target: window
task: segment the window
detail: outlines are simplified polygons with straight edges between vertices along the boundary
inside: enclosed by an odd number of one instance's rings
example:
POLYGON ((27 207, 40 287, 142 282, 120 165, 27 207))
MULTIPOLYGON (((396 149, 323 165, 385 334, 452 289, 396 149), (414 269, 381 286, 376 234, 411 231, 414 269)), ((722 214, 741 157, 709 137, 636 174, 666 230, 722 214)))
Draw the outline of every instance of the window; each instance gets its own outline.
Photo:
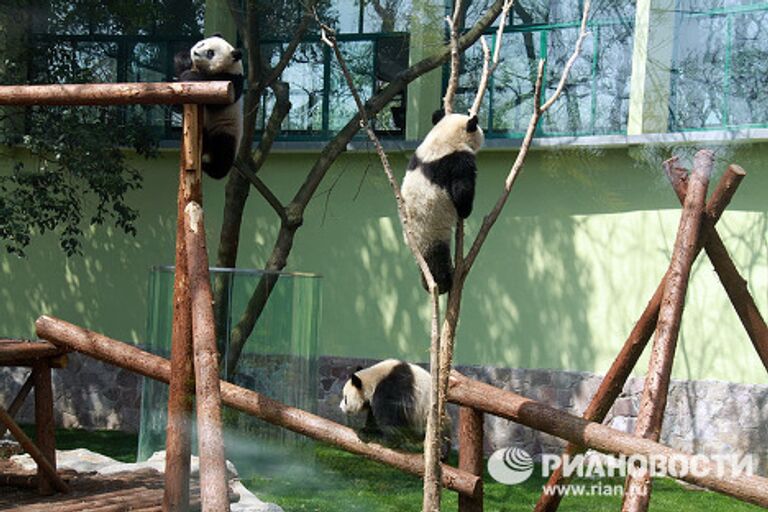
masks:
MULTIPOLYGON (((166 2, 140 1, 129 9, 99 1, 86 0, 75 5, 63 0, 52 0, 47 11, 33 11, 29 77, 31 83, 149 82, 170 80, 173 74, 173 55, 199 38, 202 32, 204 0, 193 0, 174 4, 174 8, 166 7, 166 2)), ((132 106, 116 108, 119 118, 144 123, 155 136, 174 137, 173 131, 178 127, 178 116, 173 116, 171 106, 132 106)), ((97 110, 92 109, 93 115, 99 115, 97 110)))
MULTIPOLYGON (((411 10, 411 0, 333 0, 322 15, 332 21, 337 30, 338 43, 363 101, 376 94, 408 66, 409 50, 408 30, 411 10)), ((309 34, 299 47, 280 78, 288 84, 292 107, 282 126, 282 138, 290 140, 327 139, 341 129, 358 111, 332 51, 321 42, 317 34, 309 34)), ((405 91, 396 97, 371 123, 380 135, 402 137, 405 131, 405 91)), ((263 50, 274 66, 279 60, 290 38, 283 36, 264 41, 263 50)), ((269 90, 263 97, 258 129, 263 129, 275 100, 269 90)), ((290 30, 281 30, 281 34, 291 34, 290 30)))
MULTIPOLYGON (((539 0, 528 0, 515 2, 509 25, 504 30, 500 64, 491 80, 479 114, 489 137, 521 137, 524 133, 533 108, 533 91, 538 59, 546 58, 545 79, 542 101, 554 92, 564 65, 573 50, 581 19, 581 2, 563 2, 539 0)), ((589 26, 590 33, 570 74, 562 97, 543 118, 537 135, 544 136, 625 133, 628 113, 634 17, 634 2, 630 0, 605 0, 593 2, 589 26)), ((468 109, 473 100, 482 69, 482 51, 479 43, 468 50, 463 59, 456 108, 457 112, 468 109)), ((477 20, 486 10, 491 0, 481 0, 468 6, 466 26, 477 20)), ((489 46, 495 45, 495 29, 491 28, 485 33, 489 46)), ((446 67, 443 74, 446 81, 450 70, 446 67)))
POLYGON ((768 62, 765 58, 768 50, 768 4, 747 1, 721 0, 717 1, 679 0, 678 7, 672 66, 669 129, 675 131, 768 126, 768 62))

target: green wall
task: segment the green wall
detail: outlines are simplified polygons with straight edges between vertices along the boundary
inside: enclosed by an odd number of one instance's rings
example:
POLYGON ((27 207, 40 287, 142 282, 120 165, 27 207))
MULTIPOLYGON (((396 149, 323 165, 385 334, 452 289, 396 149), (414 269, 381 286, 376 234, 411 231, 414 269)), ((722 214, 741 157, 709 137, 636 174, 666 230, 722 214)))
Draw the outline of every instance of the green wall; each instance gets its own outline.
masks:
MULTIPOLYGON (((457 347, 457 362, 516 367, 561 368, 605 372, 667 267, 680 210, 659 169, 669 150, 661 147, 632 146, 615 149, 542 149, 534 151, 467 284, 457 347)), ((428 360, 428 303, 413 262, 403 243, 391 193, 375 154, 347 153, 338 160, 308 210, 287 269, 320 273, 324 276, 321 350, 324 354, 381 358, 393 356, 420 361, 428 360)), ((121 339, 141 342, 145 329, 148 268, 153 265, 173 263, 177 153, 169 150, 158 160, 133 162, 144 170, 144 189, 131 197, 142 213, 137 238, 103 229, 87 239, 86 257, 67 259, 57 248, 55 237, 47 235, 34 241, 26 260, 0 254, 0 336, 33 336, 33 321, 40 313, 52 314, 121 339)), ((676 378, 768 383, 767 378, 707 259, 701 257, 694 267, 674 373, 676 378)), ((742 165, 749 174, 720 224, 720 231, 763 312, 768 314, 768 218, 764 196, 768 183, 763 163, 768 161, 768 146, 755 144, 718 148, 717 178, 731 160, 742 165)), ((268 253, 276 231, 272 212, 254 192, 245 215, 239 267, 259 267, 268 253)), ((491 208, 516 152, 486 149, 479 158, 480 173, 475 210, 466 229, 472 238, 484 213, 491 208)), ((288 201, 313 161, 314 153, 291 152, 273 154, 262 176, 283 201, 288 201)), ((223 203, 223 183, 205 181, 205 194, 209 247, 215 253, 223 203)), ((409 153, 391 152, 393 168, 404 170, 409 153)))

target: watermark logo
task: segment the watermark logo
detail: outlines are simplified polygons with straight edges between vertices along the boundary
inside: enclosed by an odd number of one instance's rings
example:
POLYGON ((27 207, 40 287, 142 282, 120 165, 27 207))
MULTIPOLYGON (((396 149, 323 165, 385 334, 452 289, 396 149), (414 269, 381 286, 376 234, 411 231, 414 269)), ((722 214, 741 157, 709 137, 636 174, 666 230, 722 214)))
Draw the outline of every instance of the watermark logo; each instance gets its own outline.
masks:
POLYGON ((516 447, 512 447, 498 450, 492 454, 488 461, 488 470, 491 476, 499 482, 508 485, 515 485, 525 481, 533 474, 534 468, 533 458, 524 450, 516 447))
MULTIPOLYGON (((546 479, 558 469, 565 478, 576 477, 591 479, 593 483, 587 484, 544 485, 544 493, 567 495, 621 495, 625 492, 634 492, 612 482, 603 483, 602 478, 625 478, 628 474, 647 475, 654 477, 670 477, 695 482, 700 478, 716 475, 717 478, 747 476, 753 475, 759 461, 752 455, 738 456, 734 454, 706 456, 702 455, 664 454, 618 456, 590 454, 561 455, 541 454, 541 477, 546 479)), ((506 485, 516 485, 524 482, 534 474, 533 458, 524 450, 516 447, 511 447, 498 450, 492 454, 488 461, 488 471, 495 480, 506 485)))

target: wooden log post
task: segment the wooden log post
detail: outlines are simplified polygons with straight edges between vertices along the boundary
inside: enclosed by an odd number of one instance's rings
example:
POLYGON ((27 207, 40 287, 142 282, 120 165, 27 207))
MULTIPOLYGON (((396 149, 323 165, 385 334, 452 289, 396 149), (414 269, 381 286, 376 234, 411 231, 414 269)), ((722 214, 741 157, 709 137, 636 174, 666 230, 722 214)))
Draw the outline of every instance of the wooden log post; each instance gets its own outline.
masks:
MULTIPOLYGON (((583 417, 589 421, 602 422, 623 388, 655 329, 663 291, 667 281, 668 271, 664 276, 608 371, 584 412, 583 417)), ((715 226, 746 174, 741 168, 730 166, 721 178, 707 205, 705 222, 709 225, 715 226)), ((550 476, 546 485, 548 492, 543 491, 533 511, 538 512, 552 512, 556 511, 562 498, 562 493, 550 492, 554 489, 563 489, 571 480, 563 476, 562 467, 558 467, 550 476)), ((566 447, 565 454, 572 455, 584 450, 582 447, 570 444, 566 447)), ((701 252, 701 237, 696 249, 696 254, 701 252)))
POLYGON ((234 88, 230 81, 208 81, 202 82, 115 83, 87 84, 21 85, 0 86, 0 105, 114 105, 137 104, 226 104, 234 102, 234 88))
MULTIPOLYGON (((752 296, 748 289, 747 282, 740 274, 715 228, 715 223, 707 216, 702 227, 705 250, 731 302, 764 366, 768 371, 768 326, 760 313, 752 296)), ((687 185, 685 171, 678 166, 676 158, 672 158, 664 163, 670 181, 682 204, 686 195, 687 185)), ((747 174, 740 166, 731 164, 726 172, 743 176, 747 174)), ((716 190, 710 201, 721 201, 716 190)), ((725 198, 726 202, 731 198, 725 198)))
MULTIPOLYGON (((350 452, 393 467, 407 473, 422 476, 424 472, 424 460, 420 454, 402 453, 374 443, 366 443, 359 439, 358 434, 352 429, 321 417, 268 398, 259 393, 222 381, 221 385, 222 403, 267 422, 322 442, 328 443, 350 452)), ((127 344, 49 316, 41 316, 36 322, 37 332, 56 344, 67 347, 105 362, 162 382, 168 382, 171 377, 171 365, 167 359, 146 352, 127 344)), ((466 495, 475 496, 482 481, 479 477, 443 464, 442 471, 442 481, 444 487, 466 495)))
MULTIPOLYGON (((42 455, 46 458, 54 472, 56 472, 56 450, 53 408, 53 396, 51 376, 51 369, 46 359, 38 360, 33 368, 35 411, 36 443, 42 455)), ((38 493, 45 495, 52 494, 54 490, 53 482, 46 478, 46 471, 38 464, 38 493)))
POLYGON ((30 455, 37 465, 39 471, 38 474, 42 474, 46 480, 50 482, 55 490, 62 492, 69 492, 69 488, 57 473, 55 468, 49 461, 49 460, 38 447, 24 432, 15 422, 4 408, 0 406, 0 423, 4 424, 26 452, 30 455))
MULTIPOLYGON (((708 185, 712 171, 714 156, 710 150, 701 150, 695 154, 693 171, 691 175, 664 291, 647 375, 638 413, 635 436, 658 441, 660 434, 667 401, 669 385, 691 268, 696 256, 696 251, 701 229, 708 185)), ((643 512, 648 510, 652 485, 650 471, 638 469, 627 475, 622 507, 622 512, 643 512)))
POLYGON ((200 491, 203 510, 212 512, 229 511, 228 489, 222 428, 220 382, 213 303, 205 239, 205 234, 202 209, 198 203, 190 201, 185 210, 185 239, 190 286, 195 375, 197 406, 197 430, 200 458, 200 491))
POLYGON ((592 422, 512 392, 503 390, 469 378, 453 370, 451 377, 448 398, 449 402, 472 408, 507 419, 560 438, 580 446, 584 446, 605 453, 630 457, 634 455, 647 458, 658 457, 678 461, 687 468, 696 467, 697 471, 691 471, 679 476, 680 480, 768 508, 768 478, 746 475, 735 475, 726 470, 721 476, 717 463, 699 460, 693 456, 651 440, 637 437, 601 424, 592 422))
MULTIPOLYGON (((462 406, 459 411, 459 461, 458 468, 469 473, 482 478, 484 466, 483 451, 484 429, 484 416, 482 412, 462 406)), ((484 494, 482 484, 475 496, 459 495, 458 512, 483 512, 484 500, 484 494)))
POLYGON ((188 509, 191 444, 191 420, 195 387, 194 380, 192 320, 185 235, 185 208, 192 201, 202 203, 202 195, 200 171, 202 132, 202 108, 188 104, 184 106, 177 212, 176 254, 173 301, 173 316, 171 356, 171 364, 173 371, 170 376, 168 407, 165 474, 165 487, 163 507, 166 512, 183 512, 188 509))

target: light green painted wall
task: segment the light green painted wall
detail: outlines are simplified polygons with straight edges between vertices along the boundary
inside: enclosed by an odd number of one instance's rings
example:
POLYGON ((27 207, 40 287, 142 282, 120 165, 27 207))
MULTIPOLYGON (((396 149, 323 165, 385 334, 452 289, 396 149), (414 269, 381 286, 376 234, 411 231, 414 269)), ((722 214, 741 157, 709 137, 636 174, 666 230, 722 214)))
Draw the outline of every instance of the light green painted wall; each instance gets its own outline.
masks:
MULTIPOLYGON (((519 367, 567 368, 604 373, 665 271, 679 219, 679 208, 657 165, 669 152, 658 149, 633 147, 607 150, 535 150, 467 284, 457 347, 457 362, 519 367)), ((321 273, 324 277, 321 351, 326 354, 383 358, 392 356, 427 361, 428 333, 427 297, 420 285, 416 267, 402 242, 394 202, 375 155, 346 153, 332 170, 308 210, 288 269, 321 273)), ((172 263, 177 155, 169 151, 158 161, 134 163, 146 169, 144 189, 133 196, 142 213, 136 239, 107 231, 88 238, 85 258, 65 259, 51 235, 35 241, 26 260, 0 255, 0 335, 32 336, 34 319, 41 313, 53 314, 120 339, 141 341, 145 330, 147 273, 150 265, 172 263)), ((700 258, 694 269, 674 373, 679 378, 768 383, 766 376, 708 261, 700 258)), ((718 177, 730 160, 741 164, 749 173, 719 228, 763 311, 768 313, 768 214, 764 197, 768 182, 763 163, 768 160, 768 146, 746 145, 718 151, 718 177)), ((246 210, 239 266, 258 267, 263 262, 276 231, 271 211, 254 194, 246 210)), ((469 237, 476 233, 482 214, 490 209, 515 152, 487 150, 479 158, 480 173, 475 211, 468 225, 469 237)), ((263 179, 287 202, 314 159, 311 153, 275 154, 264 170, 263 179)), ((223 200, 223 184, 206 180, 205 190, 209 248, 215 250, 223 200)), ((405 169, 408 153, 391 153, 393 168, 405 169)))

